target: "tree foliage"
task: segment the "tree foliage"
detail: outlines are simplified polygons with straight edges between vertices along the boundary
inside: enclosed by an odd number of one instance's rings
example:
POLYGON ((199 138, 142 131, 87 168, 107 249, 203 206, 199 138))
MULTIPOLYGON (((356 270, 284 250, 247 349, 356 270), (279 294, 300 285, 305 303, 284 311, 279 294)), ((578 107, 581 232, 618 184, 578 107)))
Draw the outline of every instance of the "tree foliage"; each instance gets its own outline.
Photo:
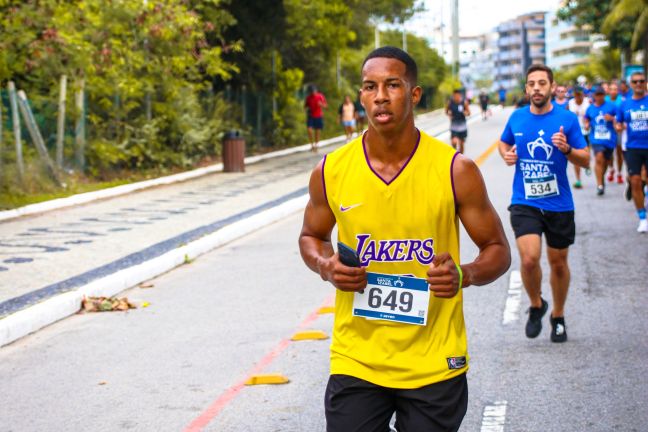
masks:
MULTIPOLYGON (((305 84, 315 83, 325 92, 332 108, 325 115, 335 118, 335 108, 345 92, 354 95, 359 85, 360 63, 373 46, 374 27, 380 22, 401 23, 418 10, 414 0, 222 0, 0 0, 0 87, 5 88, 9 79, 27 93, 49 145, 53 144, 52 135, 61 74, 68 77, 66 156, 68 167, 72 161, 75 119, 84 114, 87 121, 87 148, 88 174, 98 177, 116 169, 192 166, 203 157, 217 155, 223 130, 238 126, 258 137, 261 143, 283 145, 300 144, 305 136, 303 102, 305 84), (86 95, 86 113, 76 112, 73 95, 84 83, 86 95)), ((426 90, 430 106, 448 72, 443 60, 423 39, 408 35, 408 49, 419 63, 421 84, 426 90)), ((400 32, 388 31, 381 36, 384 43, 400 46, 400 32)))

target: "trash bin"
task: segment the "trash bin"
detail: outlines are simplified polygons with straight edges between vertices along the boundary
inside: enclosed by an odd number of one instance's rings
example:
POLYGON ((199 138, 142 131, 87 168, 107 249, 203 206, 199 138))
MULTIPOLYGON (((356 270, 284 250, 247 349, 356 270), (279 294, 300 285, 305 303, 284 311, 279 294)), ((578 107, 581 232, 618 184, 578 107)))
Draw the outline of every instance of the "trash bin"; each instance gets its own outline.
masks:
POLYGON ((239 131, 233 130, 226 133, 224 138, 222 151, 223 161, 223 172, 245 172, 245 164, 244 160, 245 156, 245 140, 239 131))

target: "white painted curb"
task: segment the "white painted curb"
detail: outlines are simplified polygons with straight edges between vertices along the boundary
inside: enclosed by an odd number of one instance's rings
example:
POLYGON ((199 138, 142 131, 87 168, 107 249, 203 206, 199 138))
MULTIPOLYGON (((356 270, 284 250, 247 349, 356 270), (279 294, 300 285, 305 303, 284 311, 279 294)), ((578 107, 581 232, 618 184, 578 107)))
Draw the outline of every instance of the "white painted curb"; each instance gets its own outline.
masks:
MULTIPOLYGON (((74 195, 67 197, 29 205, 10 210, 0 211, 0 221, 7 220, 64 208, 88 203, 94 201, 123 195, 148 188, 186 181, 224 170, 223 163, 218 163, 211 166, 149 180, 118 186, 101 190, 74 195)), ((246 157, 245 164, 250 165, 264 160, 311 150, 310 144, 303 145, 261 155, 246 157)), ((329 146, 344 140, 345 136, 340 136, 321 141, 319 147, 329 146)))
POLYGON ((199 239, 140 264, 122 270, 89 283, 72 291, 55 296, 38 304, 12 314, 0 320, 0 347, 1 347, 79 311, 84 296, 113 296, 144 281, 151 279, 185 263, 186 259, 193 259, 216 248, 284 218, 289 215, 305 208, 309 196, 305 194, 245 219, 235 222, 199 239))

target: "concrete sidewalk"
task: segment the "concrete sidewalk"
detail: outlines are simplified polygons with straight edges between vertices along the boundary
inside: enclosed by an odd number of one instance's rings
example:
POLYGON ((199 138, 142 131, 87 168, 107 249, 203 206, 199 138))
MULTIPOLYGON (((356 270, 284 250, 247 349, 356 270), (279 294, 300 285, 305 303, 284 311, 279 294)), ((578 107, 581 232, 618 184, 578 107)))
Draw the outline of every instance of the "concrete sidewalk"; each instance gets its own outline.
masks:
MULTIPOLYGON (((79 310, 82 296, 115 295, 121 291, 165 272, 212 249, 299 210, 306 204, 309 173, 323 155, 307 152, 297 152, 268 159, 248 167, 246 173, 217 173, 178 183, 144 190, 112 198, 0 223, 0 347, 79 310)), ((417 124, 423 130, 446 141, 448 120, 440 111, 417 117, 417 124)))

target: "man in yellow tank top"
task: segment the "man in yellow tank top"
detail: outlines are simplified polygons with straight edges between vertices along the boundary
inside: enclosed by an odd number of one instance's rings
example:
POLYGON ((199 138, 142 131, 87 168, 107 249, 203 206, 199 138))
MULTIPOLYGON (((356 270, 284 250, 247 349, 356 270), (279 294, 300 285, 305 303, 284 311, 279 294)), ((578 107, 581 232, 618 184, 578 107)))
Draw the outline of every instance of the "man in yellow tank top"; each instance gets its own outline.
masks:
POLYGON ((504 273, 510 265, 510 251, 500 220, 490 202, 477 165, 447 145, 418 130, 414 124, 414 109, 421 97, 416 64, 407 53, 395 47, 382 47, 369 54, 362 66, 361 102, 367 113, 369 128, 365 134, 325 157, 311 173, 310 196, 299 241, 302 256, 307 266, 337 288, 333 337, 331 348, 331 373, 325 395, 327 432, 388 431, 391 417, 395 412, 398 431, 457 431, 467 408, 467 383, 468 355, 462 307, 462 288, 490 283, 504 273), (473 263, 459 264, 459 219, 480 250, 473 263), (331 233, 337 223, 338 240, 357 252, 358 267, 343 264, 332 246, 331 233))

